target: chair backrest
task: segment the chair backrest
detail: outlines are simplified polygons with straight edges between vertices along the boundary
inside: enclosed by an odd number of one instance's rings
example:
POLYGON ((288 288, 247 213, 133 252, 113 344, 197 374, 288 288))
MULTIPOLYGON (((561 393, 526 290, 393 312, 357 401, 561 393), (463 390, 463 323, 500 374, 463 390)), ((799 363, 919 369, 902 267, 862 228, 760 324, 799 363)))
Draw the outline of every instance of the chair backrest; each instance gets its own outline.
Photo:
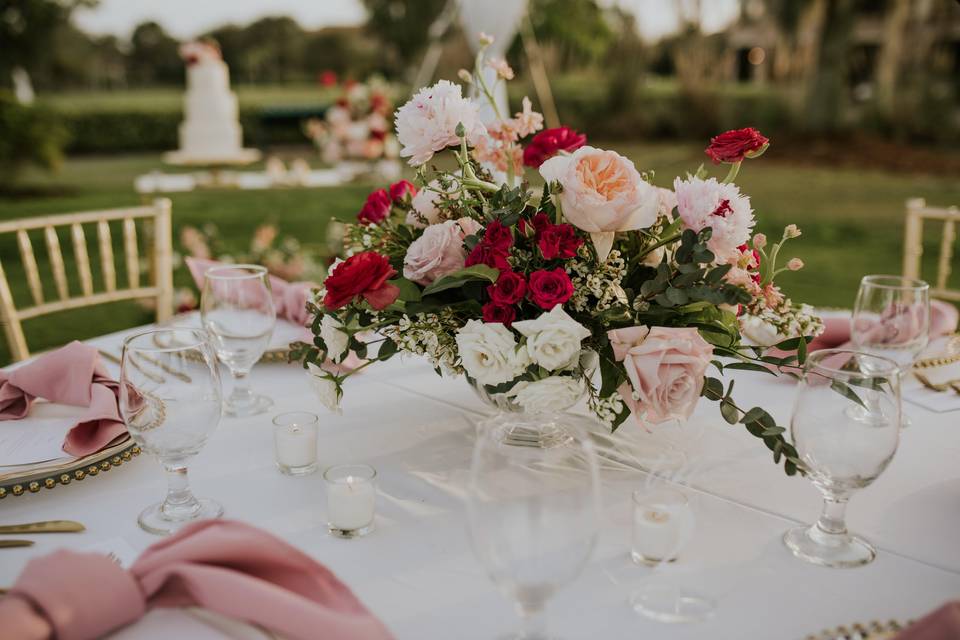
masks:
POLYGON ((19 361, 30 356, 21 325, 21 321, 61 311, 123 300, 155 298, 158 323, 168 320, 173 312, 171 201, 167 199, 157 199, 150 205, 137 207, 46 216, 0 222, 0 235, 15 234, 24 274, 32 305, 17 307, 6 270, 0 262, 0 319, 14 360, 19 361), (47 301, 30 234, 42 235, 55 292, 55 299, 47 301), (100 287, 95 288, 84 225, 96 228, 100 273, 100 287), (69 227, 76 276, 69 279, 57 229, 69 227), (118 282, 111 228, 111 222, 121 230, 125 278, 118 282), (141 278, 141 261, 137 227, 139 222, 142 229, 148 278, 141 278), (79 282, 79 292, 71 291, 70 279, 79 282))
POLYGON ((931 287, 931 296, 947 300, 960 300, 960 290, 949 289, 948 281, 951 271, 951 264, 956 236, 956 225, 960 220, 960 210, 955 206, 944 208, 927 207, 924 198, 915 198, 906 201, 906 219, 903 264, 903 273, 905 277, 921 278, 921 260, 923 252, 923 222, 927 219, 938 220, 943 222, 937 267, 936 279, 931 287))

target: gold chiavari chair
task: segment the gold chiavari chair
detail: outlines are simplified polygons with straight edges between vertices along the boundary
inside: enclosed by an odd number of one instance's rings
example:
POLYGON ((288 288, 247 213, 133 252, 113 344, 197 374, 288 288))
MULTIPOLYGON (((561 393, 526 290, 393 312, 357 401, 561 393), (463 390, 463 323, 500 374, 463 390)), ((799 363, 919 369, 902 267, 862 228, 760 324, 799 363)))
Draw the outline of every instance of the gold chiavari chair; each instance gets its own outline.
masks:
POLYGON ((924 220, 937 220, 943 222, 937 267, 936 278, 930 291, 932 297, 948 300, 960 300, 960 291, 949 288, 948 281, 951 271, 951 265, 956 235, 956 225, 960 220, 960 210, 955 206, 944 208, 928 207, 923 197, 907 200, 903 266, 903 273, 905 277, 921 278, 921 261, 923 250, 923 228, 924 220))
POLYGON ((152 298, 156 300, 157 322, 170 319, 173 303, 171 204, 169 199, 157 199, 152 204, 138 207, 55 215, 0 222, 0 235, 15 234, 32 306, 17 307, 7 274, 0 261, 0 318, 14 362, 30 356, 22 328, 22 321, 57 312, 124 300, 152 298), (53 300, 47 300, 30 233, 42 235, 56 296, 53 300), (79 280, 79 293, 71 289, 57 228, 69 228, 75 271, 74 280, 79 280), (93 272, 84 229, 85 225, 96 230, 101 286, 95 291, 93 272), (118 281, 110 223, 121 230, 125 279, 118 281), (148 268, 145 274, 141 273, 140 244, 138 240, 138 221, 143 235, 148 268))

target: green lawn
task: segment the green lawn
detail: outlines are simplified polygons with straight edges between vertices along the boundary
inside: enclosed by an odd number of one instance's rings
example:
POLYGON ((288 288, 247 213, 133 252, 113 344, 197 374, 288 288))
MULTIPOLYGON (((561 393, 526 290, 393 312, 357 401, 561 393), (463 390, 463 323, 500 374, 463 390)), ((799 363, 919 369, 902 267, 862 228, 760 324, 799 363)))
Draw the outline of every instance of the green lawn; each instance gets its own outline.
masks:
MULTIPOLYGON (((797 167, 775 157, 747 163, 737 182, 752 199, 759 223, 758 230, 777 236, 786 224, 797 223, 804 231, 803 237, 792 244, 786 257, 800 255, 808 265, 803 271, 783 275, 782 285, 793 298, 824 306, 850 306, 860 277, 866 273, 898 273, 900 269, 904 200, 919 195, 936 205, 960 204, 960 182, 954 178, 834 168, 797 167)), ((282 233, 294 234, 306 243, 323 244, 325 224, 332 217, 346 219, 355 214, 371 185, 360 184, 337 188, 258 191, 205 191, 172 195, 175 231, 185 224, 217 223, 226 241, 242 248, 256 224, 271 219, 278 223, 282 233)), ((0 195, 0 219, 130 205, 140 202, 132 187, 134 176, 161 166, 157 155, 70 159, 58 175, 26 173, 19 196, 0 195)), ((28 343, 35 350, 149 321, 150 314, 133 304, 121 303, 102 308, 57 315, 26 323, 28 343)), ((701 147, 673 144, 597 143, 630 155, 639 168, 656 170, 656 182, 666 187, 673 176, 695 168, 703 159, 701 147)), ((0 240, 0 254, 18 300, 26 300, 26 290, 12 237, 0 240)), ((925 265, 929 274, 936 259, 938 229, 928 229, 925 265)), ((9 359, 5 345, 0 345, 0 363, 9 359)), ((190 279, 178 272, 178 283, 186 284, 190 279)))

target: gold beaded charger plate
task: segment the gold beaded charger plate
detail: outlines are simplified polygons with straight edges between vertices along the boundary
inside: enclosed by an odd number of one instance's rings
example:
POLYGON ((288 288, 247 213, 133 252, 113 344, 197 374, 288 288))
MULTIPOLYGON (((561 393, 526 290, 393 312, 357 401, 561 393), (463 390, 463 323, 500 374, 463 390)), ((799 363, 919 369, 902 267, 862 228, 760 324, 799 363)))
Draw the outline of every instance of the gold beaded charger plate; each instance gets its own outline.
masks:
POLYGON ((30 493, 37 493, 44 489, 51 489, 90 477, 95 477, 123 464, 141 453, 139 445, 135 443, 129 435, 125 434, 103 449, 87 456, 66 460, 19 465, 15 467, 4 467, 0 474, 0 500, 9 496, 19 496, 30 493))
MULTIPOLYGON (((313 338, 309 330, 284 319, 278 318, 269 344, 259 362, 287 363, 289 361, 290 343, 300 341, 312 342, 313 338)), ((168 324, 164 325, 170 328, 180 327, 194 329, 202 328, 199 312, 194 311, 176 315, 168 324)), ((176 332, 167 335, 171 339, 164 341, 159 334, 154 336, 154 342, 161 348, 176 346, 176 332)), ((189 338, 184 336, 184 344, 188 342, 189 338)))
POLYGON ((904 624, 896 620, 890 620, 885 622, 879 621, 872 621, 866 624, 856 623, 849 626, 842 626, 807 636, 804 640, 892 640, 911 623, 904 624))

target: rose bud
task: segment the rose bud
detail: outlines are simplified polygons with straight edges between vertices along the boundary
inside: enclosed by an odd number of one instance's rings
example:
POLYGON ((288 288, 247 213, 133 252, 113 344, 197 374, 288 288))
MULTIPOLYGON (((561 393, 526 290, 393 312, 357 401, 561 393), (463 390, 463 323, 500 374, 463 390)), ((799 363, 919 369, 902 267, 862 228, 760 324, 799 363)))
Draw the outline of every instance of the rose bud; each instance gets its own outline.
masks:
POLYGON ((795 257, 788 261, 787 268, 791 271, 797 271, 803 268, 804 264, 800 258, 795 257))

